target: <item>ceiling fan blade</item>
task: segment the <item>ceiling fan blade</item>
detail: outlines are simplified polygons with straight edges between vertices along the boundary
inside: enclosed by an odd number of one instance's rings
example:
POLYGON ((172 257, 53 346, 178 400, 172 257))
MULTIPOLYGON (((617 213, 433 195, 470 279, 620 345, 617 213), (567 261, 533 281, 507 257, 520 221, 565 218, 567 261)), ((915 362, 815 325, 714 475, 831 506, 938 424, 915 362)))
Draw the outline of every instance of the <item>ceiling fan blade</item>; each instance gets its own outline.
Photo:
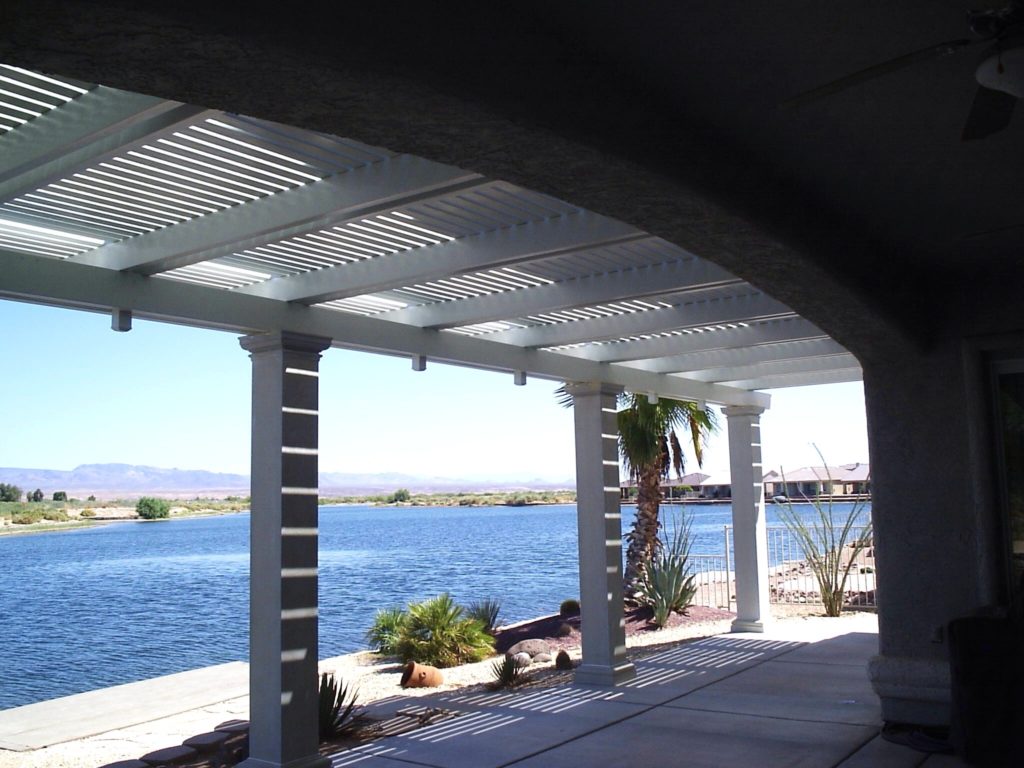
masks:
POLYGON ((974 41, 967 39, 959 39, 945 42, 927 47, 875 65, 866 68, 797 95, 781 103, 780 106, 786 108, 796 107, 845 90, 864 82, 872 80, 923 61, 939 58, 955 53, 965 48, 985 41, 974 41))
POLYGON ((979 140, 1004 129, 1009 125, 1017 98, 1011 94, 984 87, 979 86, 971 106, 963 131, 961 141, 979 140))

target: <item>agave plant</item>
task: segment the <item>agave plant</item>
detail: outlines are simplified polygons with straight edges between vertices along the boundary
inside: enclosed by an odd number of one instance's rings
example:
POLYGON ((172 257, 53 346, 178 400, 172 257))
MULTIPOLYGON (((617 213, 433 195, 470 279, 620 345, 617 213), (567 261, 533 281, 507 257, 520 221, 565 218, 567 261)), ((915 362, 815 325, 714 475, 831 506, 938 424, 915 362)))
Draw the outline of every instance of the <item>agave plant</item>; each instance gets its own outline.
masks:
POLYGON ((464 616, 464 609, 454 602, 447 592, 435 598, 409 605, 405 622, 401 626, 394 652, 404 661, 414 661, 443 668, 483 660, 494 653, 494 638, 486 632, 483 623, 475 619, 464 616))
POLYGON ((521 681, 521 673, 526 666, 517 661, 515 657, 507 655, 497 660, 492 664, 492 674, 494 678, 491 687, 497 689, 511 687, 521 681))
POLYGON ((501 607, 501 602, 493 599, 485 599, 471 603, 467 608, 465 612, 468 617, 476 620, 482 623, 486 632, 493 635, 497 626, 501 607))
POLYGON ((321 673, 319 688, 318 717, 319 737, 321 741, 335 737, 349 730, 354 726, 358 713, 356 709, 358 695, 358 691, 345 685, 343 681, 330 673, 321 673))
POLYGON ((682 613, 692 602, 697 592, 696 581, 689 558, 692 542, 691 519, 684 515, 675 518, 671 535, 663 532, 655 553, 647 558, 641 570, 637 584, 637 598, 640 603, 650 608, 653 612, 652 622, 659 628, 664 627, 673 612, 682 613))

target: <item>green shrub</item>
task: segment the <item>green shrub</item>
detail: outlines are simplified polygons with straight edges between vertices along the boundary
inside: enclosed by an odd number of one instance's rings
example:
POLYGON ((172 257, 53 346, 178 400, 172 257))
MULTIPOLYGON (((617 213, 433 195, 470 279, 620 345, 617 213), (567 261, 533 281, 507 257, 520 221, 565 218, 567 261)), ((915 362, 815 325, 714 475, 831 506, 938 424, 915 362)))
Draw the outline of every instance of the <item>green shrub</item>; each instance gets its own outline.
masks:
POLYGON ((17 502, 21 499, 22 491, 18 486, 12 484, 0 483, 0 502, 17 502))
POLYGON ((408 489, 400 488, 387 498, 388 503, 401 503, 410 501, 411 495, 408 489))
POLYGON ((62 510, 51 509, 47 509, 42 511, 42 519, 49 521, 59 521, 57 522, 67 521, 69 518, 66 512, 62 510))
POLYGON ((664 627, 673 612, 682 613, 692 603, 697 591, 695 575, 691 571, 689 556, 692 543, 691 520, 685 515, 675 519, 671 536, 663 532, 658 550, 646 560, 638 580, 638 601, 653 611, 652 622, 659 628, 664 627))
POLYGON ((369 646, 378 650, 383 655, 395 655, 398 641, 407 618, 406 611, 400 608, 378 609, 373 624, 366 634, 365 638, 369 646))
POLYGON ((350 688, 330 673, 321 673, 319 686, 318 719, 319 739, 323 741, 340 735, 354 726, 358 714, 356 707, 358 691, 350 688))
POLYGON ((561 602, 559 609, 559 615, 562 617, 567 617, 580 615, 581 610, 579 601, 575 599, 568 599, 561 602))
POLYGON ((52 500, 55 501, 67 501, 68 499, 66 492, 62 491, 57 491, 53 493, 52 500))
POLYGON ((501 607, 501 603, 493 599, 484 599, 484 600, 472 602, 466 609, 466 615, 470 618, 479 621, 483 626, 485 631, 489 634, 493 634, 497 626, 501 607))
POLYGON ((168 518, 170 513, 170 504, 167 500, 148 497, 140 498, 136 506, 136 512, 140 518, 148 520, 161 519, 168 518))
MULTIPOLYGON (((791 502, 783 503, 778 514, 796 541, 819 586, 822 603, 826 616, 835 617, 840 616, 845 600, 845 586, 850 572, 856 564, 856 560, 861 551, 870 545, 872 538, 872 526, 870 522, 857 534, 853 533, 859 518, 866 506, 866 502, 856 502, 844 519, 836 520, 830 496, 825 504, 816 498, 810 500, 815 509, 817 519, 807 523, 794 510, 791 502)), ((828 475, 827 464, 819 451, 820 457, 828 475)), ((829 474, 830 488, 833 483, 829 474)), ((784 472, 782 478, 785 484, 784 472)))
POLYGON ((486 632, 482 623, 474 619, 465 617, 463 609, 454 603, 449 594, 445 593, 437 597, 423 602, 409 604, 406 619, 402 624, 395 648, 396 653, 404 662, 413 661, 442 668, 482 660, 494 653, 494 638, 486 632))

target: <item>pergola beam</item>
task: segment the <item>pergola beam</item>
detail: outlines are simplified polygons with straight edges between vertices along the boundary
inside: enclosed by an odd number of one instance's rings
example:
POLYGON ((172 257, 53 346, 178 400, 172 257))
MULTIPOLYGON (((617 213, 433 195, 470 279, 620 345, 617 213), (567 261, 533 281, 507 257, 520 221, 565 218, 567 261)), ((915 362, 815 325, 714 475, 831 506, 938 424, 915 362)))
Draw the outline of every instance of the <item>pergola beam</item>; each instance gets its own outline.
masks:
POLYGON ((641 236, 634 228, 615 220, 589 213, 575 213, 553 219, 523 224, 416 249, 413 253, 399 252, 314 272, 279 278, 243 288, 241 292, 283 300, 311 304, 379 292, 444 278, 456 274, 514 264, 613 243, 633 240, 641 236))
POLYGON ((858 365, 854 367, 813 372, 798 372, 765 376, 726 382, 721 382, 727 386, 734 386, 746 389, 769 389, 861 381, 863 377, 861 367, 858 365))
POLYGON ((702 292, 715 290, 720 287, 741 285, 742 281, 709 261, 691 256, 649 266, 605 273, 566 280, 531 288, 406 308, 388 313, 387 320, 431 328, 449 328, 556 311, 589 305, 627 300, 644 299, 668 293, 694 292, 694 299, 698 301, 702 292))
POLYGON ((556 324, 513 329, 489 334, 488 340, 528 347, 553 346, 619 338, 625 336, 657 333, 685 327, 700 327, 742 322, 751 322, 774 318, 795 317, 795 313, 786 305, 761 293, 753 293, 700 301, 687 302, 670 308, 664 308, 626 314, 606 316, 556 324))
MULTIPOLYGON (((479 175, 407 155, 401 155, 221 211, 216 215, 205 216, 99 248, 74 258, 79 263, 151 275, 223 256, 294 235, 326 227, 348 218, 371 215, 380 211, 478 184, 483 180, 479 175)), ((261 293, 271 296, 272 290, 261 293)), ((322 275, 326 269, 313 274, 322 275)))
POLYGON ((49 111, 4 135, 4 152, 0 154, 0 200, 8 200, 71 174, 154 134, 180 124, 192 122, 206 111, 193 106, 98 86, 67 103, 49 111))
POLYGON ((691 372, 686 377, 697 381, 716 382, 743 380, 792 374, 815 373, 832 370, 859 369, 859 363, 851 353, 843 354, 802 358, 794 358, 778 361, 770 361, 739 366, 709 369, 691 372))
POLYGON ((831 339, 816 338, 803 340, 787 341, 752 348, 724 349, 716 349, 641 360, 632 363, 633 367, 657 373, 682 373, 740 366, 772 361, 782 361, 845 354, 846 349, 831 339))
POLYGON ((340 312, 195 285, 34 256, 0 249, 0 296, 60 306, 109 312, 113 306, 131 311, 136 318, 160 320, 247 334, 285 331, 332 338, 334 346, 426 358, 497 371, 524 371, 531 377, 562 381, 593 381, 617 385, 633 391, 648 392, 679 399, 767 407, 771 399, 764 394, 644 372, 624 366, 611 366, 569 356, 493 343, 452 333, 423 329, 340 312))
POLYGON ((623 362, 709 350, 743 348, 801 339, 828 338, 821 330, 803 318, 796 317, 743 327, 699 333, 693 333, 620 343, 600 344, 565 350, 563 353, 602 363, 623 362))

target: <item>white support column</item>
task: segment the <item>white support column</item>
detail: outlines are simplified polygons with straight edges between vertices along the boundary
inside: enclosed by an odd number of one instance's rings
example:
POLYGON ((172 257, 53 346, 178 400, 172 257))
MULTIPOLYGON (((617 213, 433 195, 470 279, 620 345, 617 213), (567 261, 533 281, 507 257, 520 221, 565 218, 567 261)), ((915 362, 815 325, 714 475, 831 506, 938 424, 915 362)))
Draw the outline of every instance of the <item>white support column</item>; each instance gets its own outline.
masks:
POLYGON ((329 339, 282 332, 244 337, 239 343, 249 351, 253 366, 252 401, 250 588, 250 755, 243 768, 327 768, 331 761, 318 755, 318 576, 318 365, 321 352, 331 344, 329 339))
POLYGON ((617 433, 616 400, 621 388, 596 383, 568 384, 567 391, 573 396, 575 427, 579 561, 582 631, 582 662, 576 671, 575 680, 584 684, 612 686, 635 677, 635 667, 627 660, 623 614, 622 544, 617 433))
POLYGON ((770 621, 768 573, 767 542, 763 494, 760 431, 759 419, 765 409, 752 406, 730 406, 722 409, 727 418, 731 475, 734 557, 736 588, 737 617, 732 624, 732 632, 763 632, 770 621))

